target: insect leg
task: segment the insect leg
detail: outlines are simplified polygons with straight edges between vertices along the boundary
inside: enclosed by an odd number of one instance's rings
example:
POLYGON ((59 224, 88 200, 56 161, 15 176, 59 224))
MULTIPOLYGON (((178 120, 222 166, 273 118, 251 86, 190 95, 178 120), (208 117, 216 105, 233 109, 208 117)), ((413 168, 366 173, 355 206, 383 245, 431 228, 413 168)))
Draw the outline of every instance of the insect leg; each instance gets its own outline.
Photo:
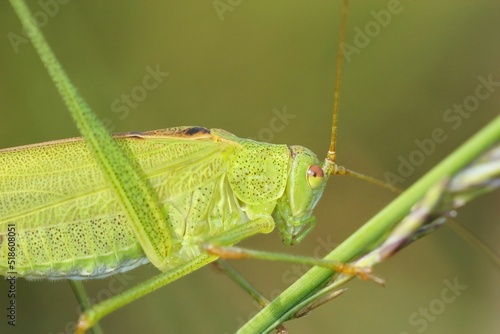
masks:
MULTIPOLYGON (((230 278, 236 283, 255 300, 256 300, 263 309, 265 307, 271 302, 240 274, 237 270, 224 260, 219 259, 214 263, 219 270, 225 274, 230 278)), ((289 333, 282 323, 276 328, 277 334, 287 334, 289 333)))
POLYGON ((222 258, 235 259, 256 258, 275 261, 280 261, 325 267, 337 272, 350 276, 354 275, 365 280, 371 280, 382 284, 382 280, 372 275, 372 268, 350 266, 336 261, 299 256, 287 254, 253 250, 230 246, 244 239, 258 233, 270 233, 274 227, 274 222, 272 218, 264 216, 255 220, 245 223, 205 241, 201 246, 210 254, 215 255, 222 258))
MULTIPOLYGON (((69 282, 74 293, 78 301, 78 302, 82 309, 82 311, 85 311, 91 308, 91 303, 86 292, 83 284, 82 281, 78 280, 69 280, 69 282)), ((94 334, 102 334, 103 332, 98 323, 96 323, 91 329, 91 333, 94 334)))
POLYGON ((383 284, 383 280, 372 275, 372 269, 369 267, 357 267, 334 261, 281 253, 254 250, 238 247, 221 246, 212 244, 205 244, 204 247, 207 252, 222 258, 231 259, 244 259, 251 258, 275 261, 279 261, 310 265, 311 266, 321 266, 343 274, 350 276, 354 275, 364 280, 372 280, 379 284, 383 284))
POLYGON ((225 260, 220 259, 213 263, 220 271, 226 275, 242 288, 246 292, 262 307, 266 306, 271 302, 259 291, 249 282, 232 266, 225 260))
POLYGON ((92 327, 102 318, 108 314, 147 294, 198 269, 215 260, 215 256, 207 254, 203 254, 183 265, 166 272, 160 274, 122 293, 93 306, 82 314, 79 319, 76 334, 84 334, 86 330, 92 327))

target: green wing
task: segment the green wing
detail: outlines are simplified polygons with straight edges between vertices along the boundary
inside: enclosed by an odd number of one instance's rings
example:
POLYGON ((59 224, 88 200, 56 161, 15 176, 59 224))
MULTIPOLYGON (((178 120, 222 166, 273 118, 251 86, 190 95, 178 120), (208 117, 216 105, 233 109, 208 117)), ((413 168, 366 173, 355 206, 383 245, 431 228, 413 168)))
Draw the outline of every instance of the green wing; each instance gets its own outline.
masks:
MULTIPOLYGON (((9 149, 0 150, 0 236, 6 234, 8 223, 16 223, 19 248, 17 258, 20 267, 35 267, 41 275, 52 272, 68 272, 85 266, 84 272, 106 271, 113 267, 130 266, 143 255, 131 229, 126 223, 119 200, 111 191, 82 139, 75 138, 9 149), (114 262, 96 270, 95 263, 109 261, 114 262), (122 254, 123 259, 113 259, 117 253, 122 254)), ((149 132, 120 134, 115 137, 121 147, 144 171, 162 203, 170 201, 207 183, 226 172, 229 157, 238 145, 228 140, 216 141, 207 129, 195 127, 184 127, 149 132)), ((0 267, 4 267, 6 256, 7 242, 0 237, 0 267)))

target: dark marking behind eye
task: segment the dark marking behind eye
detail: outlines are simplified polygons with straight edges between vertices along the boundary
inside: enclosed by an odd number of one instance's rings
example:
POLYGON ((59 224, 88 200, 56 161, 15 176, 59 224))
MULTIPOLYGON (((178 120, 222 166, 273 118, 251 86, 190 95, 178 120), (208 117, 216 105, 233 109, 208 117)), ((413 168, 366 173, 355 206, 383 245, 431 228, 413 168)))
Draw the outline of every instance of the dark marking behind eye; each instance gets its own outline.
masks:
POLYGON ((116 139, 121 138, 136 139, 140 140, 144 139, 144 134, 143 132, 131 131, 132 132, 116 133, 112 134, 112 136, 116 139))
POLYGON ((202 127, 192 127, 185 130, 185 134, 191 136, 198 134, 210 134, 210 130, 206 128, 202 127))

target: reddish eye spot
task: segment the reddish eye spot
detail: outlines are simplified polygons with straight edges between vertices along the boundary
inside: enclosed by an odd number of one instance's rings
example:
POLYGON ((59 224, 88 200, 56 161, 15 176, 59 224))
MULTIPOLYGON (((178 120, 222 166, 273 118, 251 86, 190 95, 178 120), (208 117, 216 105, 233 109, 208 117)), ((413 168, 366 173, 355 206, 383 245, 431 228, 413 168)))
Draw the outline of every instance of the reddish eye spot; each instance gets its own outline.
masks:
POLYGON ((319 177, 323 177, 324 175, 323 171, 320 166, 315 165, 311 165, 313 166, 310 166, 307 172, 308 176, 319 177))
POLYGON ((311 165, 307 171, 307 181, 309 185, 312 189, 314 189, 318 187, 322 184, 324 175, 324 173, 321 167, 317 165, 311 165))

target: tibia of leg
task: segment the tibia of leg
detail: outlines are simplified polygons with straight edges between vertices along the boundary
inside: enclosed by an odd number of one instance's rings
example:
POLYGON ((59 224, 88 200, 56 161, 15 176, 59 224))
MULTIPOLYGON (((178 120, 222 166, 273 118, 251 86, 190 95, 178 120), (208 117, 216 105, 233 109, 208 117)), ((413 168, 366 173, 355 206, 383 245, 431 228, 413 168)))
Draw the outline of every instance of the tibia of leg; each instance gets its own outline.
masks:
POLYGON ((372 274, 372 268, 368 267, 358 267, 329 260, 287 254, 253 250, 237 247, 220 246, 215 244, 205 244, 204 249, 209 253, 225 259, 244 259, 251 258, 276 261, 289 262, 299 264, 304 264, 312 266, 319 266, 327 268, 339 273, 349 276, 356 276, 361 279, 366 280, 371 280, 379 284, 383 283, 384 281, 372 274))
MULTIPOLYGON (((232 279, 236 283, 245 291, 255 300, 256 300, 263 309, 265 307, 271 302, 262 294, 249 282, 233 267, 228 263, 221 259, 219 259, 213 263, 218 269, 232 279)), ((285 328, 283 324, 281 324, 276 327, 276 334, 289 334, 288 330, 285 328)))
POLYGON ((227 275, 231 279, 238 285, 246 292, 256 301, 257 301, 262 308, 266 306, 270 303, 268 299, 261 293, 232 266, 224 260, 220 259, 214 263, 220 271, 227 275))
POLYGON ((217 257, 207 254, 203 254, 185 264, 156 276, 148 280, 137 285, 132 288, 93 306, 82 314, 79 319, 76 330, 76 334, 84 334, 86 330, 92 327, 102 318, 112 312, 147 294, 198 269, 215 260, 217 257))

